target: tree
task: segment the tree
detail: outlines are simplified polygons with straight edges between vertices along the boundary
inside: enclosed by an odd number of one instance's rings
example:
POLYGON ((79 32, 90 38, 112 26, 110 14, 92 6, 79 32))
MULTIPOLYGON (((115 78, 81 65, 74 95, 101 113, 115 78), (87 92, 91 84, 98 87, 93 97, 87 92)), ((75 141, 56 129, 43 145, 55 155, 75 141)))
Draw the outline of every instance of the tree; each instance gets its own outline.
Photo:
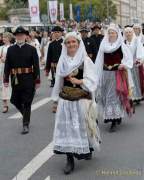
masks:
POLYGON ((107 3, 107 1, 107 0, 81 0, 82 1, 76 0, 72 0, 71 2, 75 5, 80 5, 81 7, 81 13, 83 16, 87 8, 90 7, 90 3, 92 6, 93 16, 97 16, 95 17, 99 19, 102 21, 103 21, 107 18, 112 17, 110 18, 114 19, 116 18, 117 10, 116 6, 113 2, 112 0, 108 0, 108 1, 107 3), (108 11, 109 13, 109 17, 107 17, 108 11), (107 8, 107 4, 108 3, 108 6, 107 8))
POLYGON ((7 8, 5 7, 0 7, 0 20, 4 20, 7 19, 7 8))
POLYGON ((12 8, 23 8, 28 6, 28 0, 6 0, 7 7, 12 8))
POLYGON ((43 14, 47 14, 47 0, 41 0, 39 1, 40 5, 40 13, 43 14))

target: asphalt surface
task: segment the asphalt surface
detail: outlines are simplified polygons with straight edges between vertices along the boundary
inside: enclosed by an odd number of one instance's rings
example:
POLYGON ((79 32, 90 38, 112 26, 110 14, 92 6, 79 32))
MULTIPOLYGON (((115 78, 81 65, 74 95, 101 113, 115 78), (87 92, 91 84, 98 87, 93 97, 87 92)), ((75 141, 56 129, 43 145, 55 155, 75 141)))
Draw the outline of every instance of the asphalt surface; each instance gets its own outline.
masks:
MULTIPOLYGON (((65 176, 63 173, 63 168, 65 165, 65 161, 66 159, 64 155, 54 155, 35 172, 28 180, 45 180, 49 175, 51 180, 83 180, 81 179, 90 180, 144 180, 144 103, 136 107, 136 114, 130 119, 125 119, 122 124, 118 128, 116 133, 108 133, 109 126, 100 121, 99 125, 101 132, 102 139, 101 152, 94 152, 92 160, 88 161, 83 160, 79 161, 75 160, 75 171, 71 175, 65 176)), ((51 111, 51 102, 48 103, 38 108, 38 109, 32 112, 30 131, 29 135, 22 136, 20 133, 22 129, 22 125, 21 118, 17 119, 10 119, 9 117, 17 112, 15 108, 11 105, 8 113, 4 114, 0 113, 0 180, 12 180, 19 172, 52 141, 54 124, 55 122, 54 115, 51 111)), ((50 96, 51 91, 48 80, 42 74, 42 84, 35 97, 34 103, 39 101, 50 96)), ((3 106, 0 103, 0 112, 3 106)), ((22 179, 16 179, 19 180, 24 180, 22 179)))

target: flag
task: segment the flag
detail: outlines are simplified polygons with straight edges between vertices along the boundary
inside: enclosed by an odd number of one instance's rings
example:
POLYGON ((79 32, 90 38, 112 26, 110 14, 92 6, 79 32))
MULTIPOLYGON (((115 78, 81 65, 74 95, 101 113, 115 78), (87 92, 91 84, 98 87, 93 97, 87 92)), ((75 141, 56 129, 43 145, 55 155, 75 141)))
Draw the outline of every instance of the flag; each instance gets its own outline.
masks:
POLYGON ((80 22, 80 17, 81 19, 80 14, 81 12, 80 5, 77 5, 76 8, 76 21, 79 22, 80 22))
POLYGON ((30 13, 31 23, 40 23, 40 17, 39 4, 39 0, 29 0, 29 9, 30 13))
POLYGON ((52 0, 54 1, 49 1, 49 13, 51 22, 54 23, 57 21, 57 17, 58 11, 57 13, 58 5, 57 0, 52 0))
POLYGON ((70 19, 73 20, 73 8, 71 2, 69 5, 70 15, 70 19))
POLYGON ((60 3, 60 20, 64 20, 64 3, 60 3))

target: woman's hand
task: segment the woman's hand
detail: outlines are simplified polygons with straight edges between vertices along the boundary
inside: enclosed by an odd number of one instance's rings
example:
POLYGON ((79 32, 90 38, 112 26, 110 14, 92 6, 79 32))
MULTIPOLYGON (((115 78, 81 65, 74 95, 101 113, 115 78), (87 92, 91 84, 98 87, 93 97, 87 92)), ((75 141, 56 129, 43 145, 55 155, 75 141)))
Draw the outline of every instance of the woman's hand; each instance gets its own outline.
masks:
POLYGON ((3 56, 1 59, 2 64, 3 63, 5 63, 5 58, 3 56))
POLYGON ((72 84, 78 85, 82 85, 83 84, 83 80, 82 79, 80 80, 76 78, 72 77, 69 78, 69 79, 72 84))
POLYGON ((125 65, 121 64, 120 64, 118 68, 118 70, 125 70, 126 69, 125 65))
POLYGON ((135 64, 138 66, 142 64, 141 61, 142 60, 136 60, 135 64))

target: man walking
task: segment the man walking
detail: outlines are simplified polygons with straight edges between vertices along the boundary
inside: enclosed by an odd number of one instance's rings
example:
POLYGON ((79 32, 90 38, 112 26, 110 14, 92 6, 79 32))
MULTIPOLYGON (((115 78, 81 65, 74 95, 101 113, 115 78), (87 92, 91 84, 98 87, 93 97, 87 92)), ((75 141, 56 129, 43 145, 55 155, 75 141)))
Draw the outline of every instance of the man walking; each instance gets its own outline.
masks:
POLYGON ((26 37, 28 35, 28 31, 27 31, 22 27, 18 27, 14 33, 14 34, 16 38, 16 44, 12 46, 8 49, 7 54, 5 65, 4 74, 4 83, 5 87, 7 87, 9 82, 9 76, 11 76, 11 81, 12 91, 11 102, 19 111, 22 114, 23 118, 23 127, 22 134, 26 134, 29 133, 29 128, 31 112, 31 105, 34 97, 35 91, 35 89, 39 87, 40 83, 40 76, 39 61, 37 53, 36 48, 32 47, 32 46, 25 43, 26 37))

